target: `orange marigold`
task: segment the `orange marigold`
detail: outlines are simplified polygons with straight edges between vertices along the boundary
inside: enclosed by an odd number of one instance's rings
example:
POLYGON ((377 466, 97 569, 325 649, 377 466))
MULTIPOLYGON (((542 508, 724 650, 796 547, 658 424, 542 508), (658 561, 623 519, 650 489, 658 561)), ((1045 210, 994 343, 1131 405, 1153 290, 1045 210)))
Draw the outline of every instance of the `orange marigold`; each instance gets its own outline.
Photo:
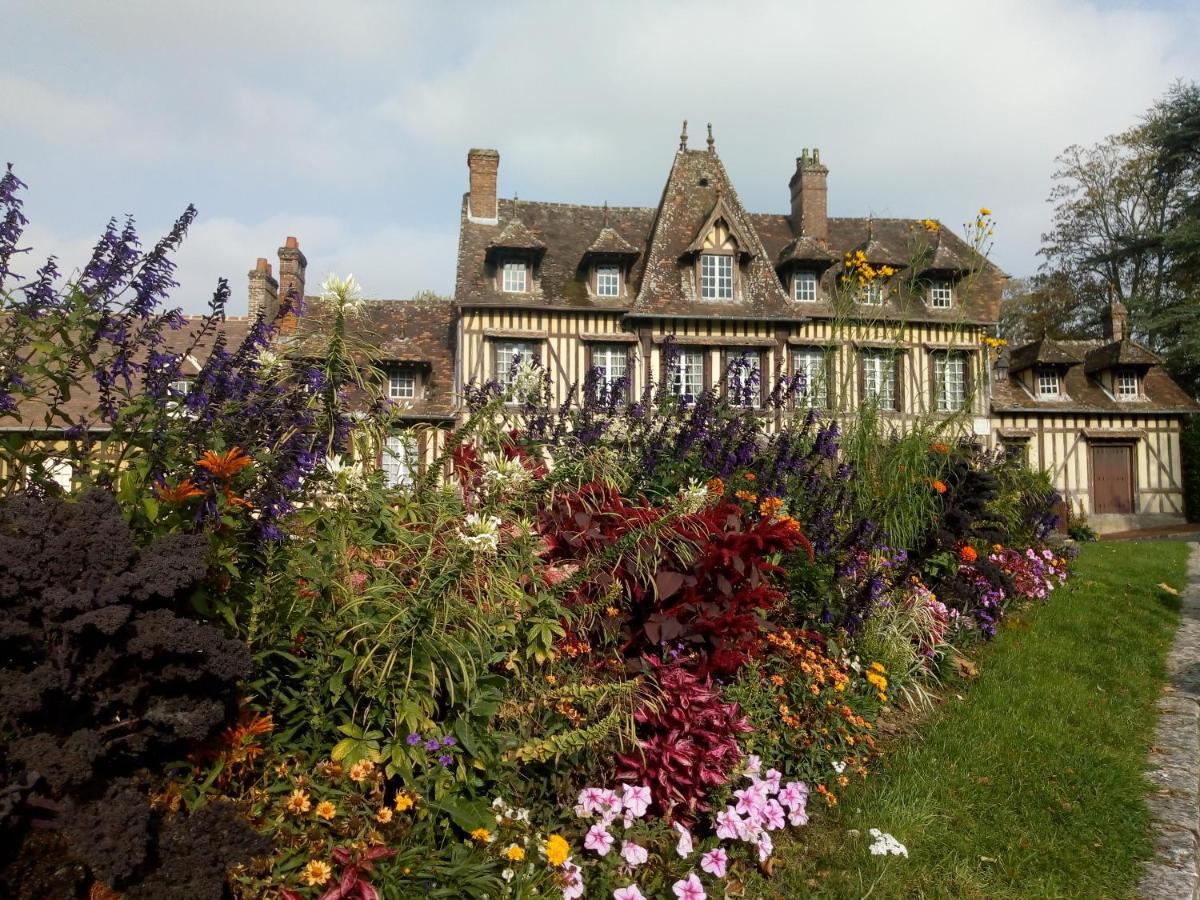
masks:
POLYGON ((768 497, 763 499, 759 505, 759 512, 761 517, 765 519, 772 519, 778 514, 784 505, 782 500, 777 497, 768 497))
POLYGON ((978 557, 977 551, 971 545, 964 545, 959 552, 960 559, 966 563, 972 563, 976 561, 978 557))
POLYGON ((939 494, 943 494, 947 491, 947 487, 945 483, 938 479, 932 479, 930 483, 932 488, 939 494))
POLYGON ((951 448, 944 442, 935 442, 930 445, 930 450, 935 453, 942 454, 948 454, 951 448))
POLYGON ((197 466, 206 470, 214 477, 227 480, 244 468, 252 464, 252 459, 238 447, 234 447, 223 454, 219 454, 211 450, 206 450, 200 459, 195 462, 197 466))
POLYGON ((735 497, 740 500, 751 503, 757 502, 758 498, 757 494, 746 490, 739 490, 735 492, 735 497))
POLYGON ((709 494, 715 497, 723 496, 725 492, 725 485, 722 479, 718 477, 713 477, 706 482, 706 488, 709 494))

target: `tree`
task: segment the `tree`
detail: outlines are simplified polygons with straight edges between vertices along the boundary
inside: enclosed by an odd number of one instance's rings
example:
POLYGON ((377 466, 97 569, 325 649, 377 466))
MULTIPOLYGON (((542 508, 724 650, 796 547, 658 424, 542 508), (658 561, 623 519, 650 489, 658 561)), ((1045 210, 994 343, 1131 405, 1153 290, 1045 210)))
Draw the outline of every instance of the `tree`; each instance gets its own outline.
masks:
POLYGON ((999 334, 1014 346, 1044 337, 1059 338, 1078 338, 1095 337, 1100 324, 1080 317, 1081 304, 1074 285, 1066 273, 1056 271, 1034 275, 1029 278, 1014 278, 1006 284, 1001 309, 999 334))

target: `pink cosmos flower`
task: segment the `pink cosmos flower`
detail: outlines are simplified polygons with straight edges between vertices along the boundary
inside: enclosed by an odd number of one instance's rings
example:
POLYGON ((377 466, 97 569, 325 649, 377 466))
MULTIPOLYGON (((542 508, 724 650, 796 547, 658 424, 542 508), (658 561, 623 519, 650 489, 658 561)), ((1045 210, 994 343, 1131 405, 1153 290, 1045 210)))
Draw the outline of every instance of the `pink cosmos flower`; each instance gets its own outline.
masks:
POLYGON ((722 848, 718 847, 702 855, 701 860, 701 866, 702 870, 718 878, 723 878, 726 874, 726 869, 728 860, 726 851, 722 848))
POLYGON ((786 819, 783 807, 774 799, 770 799, 765 808, 764 819, 767 830, 778 830, 784 827, 786 819))
POLYGON ((647 862, 649 854, 645 848, 631 841, 625 840, 622 844, 620 854, 625 861, 632 867, 638 866, 647 862))
POLYGON ((633 785, 625 784, 623 788, 623 800, 626 811, 638 819, 645 815, 652 801, 650 787, 643 785, 633 785))
POLYGON ((584 848, 592 850, 602 857, 608 853, 615 843, 615 839, 605 828, 602 824, 595 824, 588 831, 585 837, 584 848))
POLYGON ((716 835, 719 839, 730 840, 738 840, 743 824, 735 809, 731 806, 725 810, 717 813, 716 819, 717 823, 716 835))
POLYGON ((687 879, 678 881, 673 884, 672 889, 678 900, 706 900, 707 896, 699 879, 694 873, 690 873, 687 879))
POLYGON ((685 858, 692 853, 694 848, 692 835, 688 829, 679 823, 674 823, 673 827, 680 835, 679 840, 677 844, 676 851, 681 858, 685 858))
POLYGON ((613 895, 613 900, 647 900, 635 883, 625 887, 614 890, 613 895))

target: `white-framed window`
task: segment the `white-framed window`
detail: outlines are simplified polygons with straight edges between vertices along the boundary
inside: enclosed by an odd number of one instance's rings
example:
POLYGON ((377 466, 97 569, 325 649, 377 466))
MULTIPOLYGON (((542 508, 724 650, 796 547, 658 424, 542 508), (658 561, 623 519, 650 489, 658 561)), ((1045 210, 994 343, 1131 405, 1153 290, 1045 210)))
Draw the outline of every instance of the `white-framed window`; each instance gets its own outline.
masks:
POLYGON ((42 473, 66 492, 70 492, 73 486, 73 467, 70 461, 59 457, 50 457, 43 460, 41 464, 42 473))
POLYGON ((945 352, 934 355, 934 377, 936 397, 936 407, 939 412, 951 412, 963 409, 966 404, 966 385, 967 363, 965 354, 960 352, 945 352))
POLYGON ((170 381, 169 390, 172 396, 179 399, 186 397, 191 391, 192 384, 191 379, 183 378, 170 381))
POLYGON ((934 281, 930 288, 930 304, 933 309, 949 309, 952 307, 953 291, 951 282, 947 281, 934 281))
POLYGON ((863 387, 864 399, 874 401, 880 410, 897 410, 896 377, 896 361, 892 354, 882 351, 867 351, 862 356, 863 387))
POLYGON ((1054 370, 1050 369, 1040 370, 1037 377, 1038 395, 1041 398, 1049 398, 1053 399, 1060 397, 1060 387, 1059 374, 1054 370))
POLYGON ((516 372, 520 365, 537 359, 537 346, 535 342, 527 341, 506 340, 495 342, 495 380, 505 387, 511 385, 516 372))
POLYGON ((721 254, 701 254, 701 299, 724 300, 733 299, 733 255, 721 254))
POLYGON ((596 295, 607 297, 616 297, 620 295, 620 268, 615 265, 599 265, 596 270, 596 295))
POLYGON ((817 298, 817 280, 816 273, 809 271, 797 271, 794 276, 794 299, 799 302, 815 302, 817 298))
POLYGON ((416 395, 416 373, 410 370, 393 371, 389 376, 388 395, 390 399, 399 400, 414 399, 416 395))
POLYGON ((1126 371, 1116 373, 1115 382, 1115 395, 1117 399, 1127 401, 1139 399, 1139 380, 1136 372, 1126 371))
POLYGON ((858 302, 865 305, 882 305, 884 300, 884 288, 882 283, 879 279, 874 279, 861 286, 858 295, 858 302))
MULTIPOLYGON (((591 366, 599 372, 600 384, 604 385, 611 389, 622 383, 628 371, 628 350, 626 346, 621 344, 600 344, 593 346, 591 353, 591 366)), ((628 385, 624 385, 625 393, 628 394, 628 385)))
POLYGON ((382 467, 386 483, 390 488, 411 485, 417 466, 416 442, 414 436, 405 434, 387 436, 382 455, 382 467))
POLYGON ((820 408, 828 407, 827 365, 825 351, 815 348, 806 348, 793 351, 792 359, 793 375, 803 375, 803 383, 798 390, 796 397, 797 403, 802 406, 820 408))
POLYGON ((704 391, 704 355, 706 351, 694 348, 681 348, 679 352, 675 370, 672 374, 672 390, 675 395, 692 402, 704 391))
POLYGON ((502 263, 502 280, 501 284, 503 292, 513 292, 522 293, 527 292, 528 274, 528 268, 525 260, 507 260, 502 263))
POLYGON ((750 407, 757 407, 761 405, 762 391, 762 352, 755 348, 736 348, 725 353, 727 386, 731 402, 735 405, 750 407))

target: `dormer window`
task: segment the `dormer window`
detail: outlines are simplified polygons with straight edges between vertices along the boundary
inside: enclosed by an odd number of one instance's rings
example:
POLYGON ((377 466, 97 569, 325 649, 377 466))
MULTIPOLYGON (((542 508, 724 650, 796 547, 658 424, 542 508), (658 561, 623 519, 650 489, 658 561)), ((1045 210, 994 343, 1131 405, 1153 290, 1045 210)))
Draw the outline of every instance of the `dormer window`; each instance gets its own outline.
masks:
POLYGON ((701 288, 701 298, 708 300, 732 300, 734 295, 734 264, 732 255, 703 253, 700 260, 701 288))
POLYGON ((930 306, 934 309, 950 309, 952 305, 953 294, 952 285, 949 281, 935 281, 930 288, 930 306))
POLYGON ((523 293, 528 292, 528 266, 526 260, 510 259, 502 262, 501 279, 501 287, 504 292, 523 293))
POLYGON ((1136 372, 1128 371, 1121 371, 1116 374, 1114 381, 1116 399, 1123 401, 1134 401, 1140 398, 1139 377, 1136 372))
POLYGON ((410 370, 404 370, 391 373, 389 378, 388 393, 389 398, 393 400, 410 400, 416 397, 417 380, 415 371, 410 370))
POLYGON ((595 273, 595 292, 597 296, 606 297, 619 297, 621 292, 621 272, 620 267, 614 264, 605 264, 596 266, 595 273))
POLYGON ((883 304, 884 296, 884 291, 882 283, 878 280, 871 280, 860 288, 858 298, 858 302, 864 305, 872 305, 877 306, 883 304))
POLYGON ((1037 378, 1038 396, 1043 399, 1058 399, 1061 395, 1059 375, 1056 370, 1048 369, 1039 370, 1037 378))
POLYGON ((794 299, 798 302, 815 302, 817 298, 817 278, 816 273, 809 271, 797 271, 794 276, 794 299))
POLYGON ((170 382, 169 387, 170 394, 176 399, 181 400, 190 393, 192 385, 191 380, 186 378, 180 378, 170 382))

